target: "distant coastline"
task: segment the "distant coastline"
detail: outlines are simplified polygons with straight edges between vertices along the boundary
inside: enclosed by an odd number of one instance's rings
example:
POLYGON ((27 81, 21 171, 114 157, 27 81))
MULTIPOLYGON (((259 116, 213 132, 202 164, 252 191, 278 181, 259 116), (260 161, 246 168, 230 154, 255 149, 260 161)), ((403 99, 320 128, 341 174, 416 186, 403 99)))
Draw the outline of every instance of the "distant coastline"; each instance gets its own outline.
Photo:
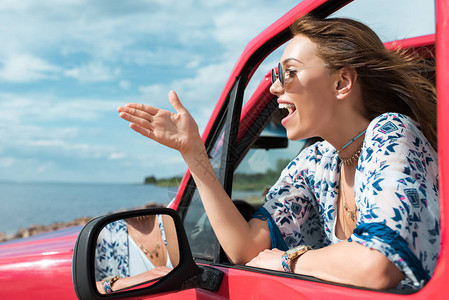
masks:
POLYGON ((151 184, 163 187, 174 187, 179 186, 183 177, 184 176, 175 176, 167 178, 158 179, 154 176, 149 176, 144 179, 144 184, 151 184))
POLYGON ((81 217, 74 220, 66 222, 58 222, 48 225, 32 225, 27 228, 20 228, 16 233, 12 235, 8 235, 4 232, 0 232, 0 243, 8 241, 22 238, 26 238, 32 236, 43 233, 50 232, 70 227, 84 225, 88 223, 93 217, 81 217))
MULTIPOLYGON (((248 174, 244 173, 235 173, 233 180, 233 189, 241 191, 264 191, 268 184, 276 182, 283 168, 291 161, 287 160, 278 160, 276 170, 269 169, 262 173, 252 173, 248 174)), ((167 178, 163 178, 159 179, 154 176, 149 176, 144 178, 144 184, 151 184, 163 187, 175 187, 179 186, 182 180, 183 176, 175 176, 167 178)))
MULTIPOLYGON (((30 237, 35 235, 54 231, 70 227, 77 226, 83 226, 93 219, 93 217, 86 216, 78 218, 73 220, 65 222, 56 222, 52 224, 48 225, 32 225, 27 228, 22 228, 18 229, 16 233, 8 236, 5 232, 0 232, 0 243, 12 240, 30 237)), ((148 208, 160 206, 162 205, 154 202, 150 202, 145 205, 141 207, 134 208, 130 208, 129 210, 138 209, 148 208)))

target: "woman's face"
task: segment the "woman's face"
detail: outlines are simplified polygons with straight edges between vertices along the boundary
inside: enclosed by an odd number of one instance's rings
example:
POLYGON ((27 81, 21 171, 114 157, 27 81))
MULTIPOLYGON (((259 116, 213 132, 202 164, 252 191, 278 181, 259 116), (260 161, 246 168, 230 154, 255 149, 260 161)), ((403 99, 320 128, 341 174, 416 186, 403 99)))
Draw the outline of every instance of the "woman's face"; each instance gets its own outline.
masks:
POLYGON ((315 136, 321 136, 329 134, 334 114, 334 106, 336 102, 335 93, 338 81, 336 75, 329 72, 324 61, 314 53, 315 44, 306 37, 299 34, 293 38, 286 48, 281 58, 281 63, 286 73, 290 70, 301 68, 305 68, 290 73, 289 80, 286 80, 284 89, 278 79, 271 87, 270 92, 278 97, 278 102, 281 107, 287 107, 289 114, 281 122, 286 129, 288 138, 292 140, 297 140, 315 136))

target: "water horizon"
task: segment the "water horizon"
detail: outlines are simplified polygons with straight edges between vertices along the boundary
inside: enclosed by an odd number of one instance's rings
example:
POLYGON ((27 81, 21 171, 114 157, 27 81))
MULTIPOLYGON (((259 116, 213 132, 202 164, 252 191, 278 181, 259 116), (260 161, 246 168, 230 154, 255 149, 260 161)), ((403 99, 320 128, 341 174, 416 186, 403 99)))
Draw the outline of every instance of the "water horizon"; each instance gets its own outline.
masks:
POLYGON ((88 182, 30 181, 24 182, 4 180, 0 180, 0 232, 4 232, 8 236, 16 233, 19 229, 28 228, 35 225, 49 225, 61 222, 68 222, 83 217, 94 217, 121 210, 138 208, 152 202, 166 206, 176 195, 177 187, 167 187, 141 183, 116 183, 88 182))

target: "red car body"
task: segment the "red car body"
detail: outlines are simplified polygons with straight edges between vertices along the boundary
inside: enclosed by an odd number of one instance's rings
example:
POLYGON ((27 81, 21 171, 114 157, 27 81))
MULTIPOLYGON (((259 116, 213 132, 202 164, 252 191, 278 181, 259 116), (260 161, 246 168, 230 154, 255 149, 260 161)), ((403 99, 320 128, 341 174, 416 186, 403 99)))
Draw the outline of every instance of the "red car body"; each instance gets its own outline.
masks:
MULTIPOLYGON (((224 278, 217 293, 200 289, 190 289, 151 297, 183 299, 303 299, 362 299, 366 298, 399 299, 448 299, 449 293, 446 287, 449 276, 449 203, 449 87, 448 83, 449 55, 449 0, 436 0, 436 34, 408 40, 402 45, 408 47, 436 49, 437 84, 440 185, 441 242, 437 267, 430 281, 418 292, 411 294, 404 294, 367 290, 316 281, 305 280, 289 274, 281 275, 266 271, 259 271, 241 266, 234 266, 210 261, 209 265, 224 271, 224 278)), ((72 282, 72 255, 76 238, 81 228, 75 227, 21 240, 12 241, 0 244, 0 299, 77 299, 72 282)), ((286 31, 289 25, 300 16, 311 11, 318 11, 326 15, 349 1, 306 0, 302 2, 264 31, 249 43, 236 64, 219 99, 203 135, 203 139, 206 144, 210 136, 215 134, 214 124, 225 106, 229 106, 228 97, 237 77, 241 75, 244 68, 250 78, 258 65, 257 61, 249 71, 246 63, 256 55, 263 56, 259 51, 264 44, 269 43, 281 33, 286 31)), ((262 83, 243 108, 239 117, 241 122, 237 140, 248 130, 260 110, 260 102, 269 101, 268 89, 269 79, 266 83, 262 83)), ((183 205, 182 201, 190 179, 188 170, 170 207, 177 210, 183 205)), ((386 47, 394 47, 395 43, 390 43, 386 47)))

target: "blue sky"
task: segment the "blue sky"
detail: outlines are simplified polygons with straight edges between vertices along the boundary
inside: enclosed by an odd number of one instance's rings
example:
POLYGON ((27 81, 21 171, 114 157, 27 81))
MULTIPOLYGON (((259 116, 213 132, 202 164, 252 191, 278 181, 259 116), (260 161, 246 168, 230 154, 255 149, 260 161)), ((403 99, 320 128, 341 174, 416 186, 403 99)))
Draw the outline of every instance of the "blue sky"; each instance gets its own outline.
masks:
MULTIPOLYGON (((89 0, 1 0, 0 5, 0 31, 2 42, 0 51, 0 180, 27 181, 96 182, 142 182, 145 176, 154 175, 159 178, 183 174, 186 168, 179 154, 132 132, 116 112, 117 107, 128 102, 142 102, 170 110, 167 93, 174 88, 203 130, 232 68, 247 43, 260 32, 298 3, 290 0, 262 1, 203 1, 137 0, 131 1, 89 0)), ((340 14, 357 18, 372 26, 384 40, 427 34, 434 32, 433 1, 373 1, 364 1, 365 8, 360 7, 360 1, 343 10, 340 14), (394 3, 402 19, 390 8, 394 3)))

